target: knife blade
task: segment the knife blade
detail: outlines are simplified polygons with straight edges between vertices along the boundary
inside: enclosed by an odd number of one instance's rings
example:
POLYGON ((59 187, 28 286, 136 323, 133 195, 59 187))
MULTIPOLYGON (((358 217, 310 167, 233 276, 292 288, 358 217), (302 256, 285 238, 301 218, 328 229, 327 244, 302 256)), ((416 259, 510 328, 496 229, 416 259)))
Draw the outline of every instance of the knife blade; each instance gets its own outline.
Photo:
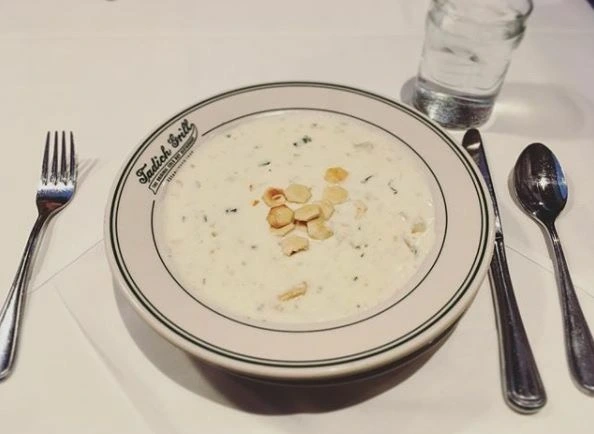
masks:
POLYGON ((470 129, 465 133, 462 144, 477 165, 486 183, 493 205, 495 220, 495 231, 494 252, 489 271, 489 277, 495 309, 499 340, 499 347, 501 368, 503 379, 503 388, 506 401, 514 410, 524 413, 536 412, 546 404, 546 394, 528 339, 517 304, 506 259, 503 231, 494 188, 480 132, 476 129, 470 129))

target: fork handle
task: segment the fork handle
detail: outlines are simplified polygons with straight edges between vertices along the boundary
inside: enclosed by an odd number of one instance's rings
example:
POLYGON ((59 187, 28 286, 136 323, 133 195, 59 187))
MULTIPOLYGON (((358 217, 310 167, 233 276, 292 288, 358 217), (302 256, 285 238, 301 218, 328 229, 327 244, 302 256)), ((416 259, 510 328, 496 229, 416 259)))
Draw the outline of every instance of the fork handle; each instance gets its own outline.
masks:
POLYGON ((5 378, 10 374, 15 359, 19 328, 27 286, 29 280, 31 267, 39 240, 44 226, 50 215, 41 213, 37 217, 30 234, 14 280, 0 313, 0 380, 5 378))

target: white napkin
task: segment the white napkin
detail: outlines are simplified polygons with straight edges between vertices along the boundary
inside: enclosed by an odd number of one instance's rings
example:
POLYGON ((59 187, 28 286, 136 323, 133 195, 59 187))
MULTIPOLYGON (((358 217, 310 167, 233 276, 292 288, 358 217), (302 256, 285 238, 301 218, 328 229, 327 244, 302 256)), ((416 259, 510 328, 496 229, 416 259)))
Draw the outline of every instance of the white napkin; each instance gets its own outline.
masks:
POLYGON ((28 297, 16 362, 12 375, 0 383, 0 432, 8 434, 52 434, 77 433, 94 434, 115 433, 138 434, 150 432, 149 426, 128 398, 69 314, 54 286, 50 283, 43 286, 28 297))
MULTIPOLYGON (((592 400, 577 390, 570 380, 564 355, 560 314, 553 276, 520 255, 509 252, 514 281, 527 330, 549 395, 549 403, 540 413, 530 416, 517 415, 504 404, 501 392, 496 334, 488 284, 483 285, 476 300, 453 333, 433 355, 398 371, 373 379, 347 385, 318 388, 305 388, 261 384, 233 376, 198 362, 162 338, 140 319, 122 294, 114 288, 102 247, 98 244, 54 280, 67 307, 90 342, 101 356, 125 392, 155 432, 180 433, 208 432, 277 433, 323 432, 328 433, 363 432, 430 432, 436 428, 444 432, 471 433, 532 432, 538 433, 589 432, 587 420, 594 422, 591 406, 592 400)), ((580 290, 580 297, 587 317, 594 325, 594 302, 580 290)))
MULTIPOLYGON (((507 247, 534 261, 548 270, 554 270, 547 246, 546 235, 535 222, 524 213, 512 198, 510 190, 510 176, 519 155, 526 146, 534 142, 542 142, 555 153, 565 171, 569 189, 569 199, 565 209, 558 219, 557 226, 574 283, 594 297, 594 268, 591 263, 594 256, 594 234, 590 229, 594 216, 594 196, 591 191, 591 163, 594 159, 594 149, 591 138, 594 134, 594 119, 585 114, 594 110, 591 102, 578 91, 566 86, 509 82, 504 86, 492 117, 484 127, 480 128, 484 142, 501 214, 507 247)), ((464 132, 451 132, 452 137, 460 143, 464 132)))
MULTIPOLYGON (((41 286, 60 270, 73 262, 92 246, 102 239, 104 212, 109 190, 118 170, 121 165, 121 159, 100 159, 83 157, 79 163, 79 178, 75 199, 54 218, 50 221, 42 239, 29 286, 31 292, 41 286)), ((0 262, 0 301, 5 297, 16 272, 21 253, 24 249, 28 234, 33 224, 36 214, 34 188, 32 188, 21 209, 28 209, 30 217, 24 220, 22 212, 6 213, 2 234, 4 252, 12 252, 3 256, 0 262)), ((34 175, 31 180, 37 180, 38 174, 34 175)))

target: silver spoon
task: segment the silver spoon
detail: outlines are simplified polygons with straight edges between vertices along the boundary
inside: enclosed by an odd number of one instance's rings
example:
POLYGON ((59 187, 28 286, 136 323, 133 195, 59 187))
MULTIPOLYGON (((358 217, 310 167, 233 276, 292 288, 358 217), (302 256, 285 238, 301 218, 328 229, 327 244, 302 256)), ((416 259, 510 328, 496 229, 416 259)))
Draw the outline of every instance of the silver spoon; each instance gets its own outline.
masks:
POLYGON ((555 258, 556 277, 560 292, 565 335, 565 343, 569 366, 575 382, 585 393, 594 395, 594 342, 578 301, 563 252, 560 240, 555 227, 555 221, 567 202, 568 192, 565 176, 559 162, 551 151, 543 144, 533 143, 522 152, 517 161, 514 170, 514 185, 517 199, 528 214, 545 228, 549 235, 555 258))

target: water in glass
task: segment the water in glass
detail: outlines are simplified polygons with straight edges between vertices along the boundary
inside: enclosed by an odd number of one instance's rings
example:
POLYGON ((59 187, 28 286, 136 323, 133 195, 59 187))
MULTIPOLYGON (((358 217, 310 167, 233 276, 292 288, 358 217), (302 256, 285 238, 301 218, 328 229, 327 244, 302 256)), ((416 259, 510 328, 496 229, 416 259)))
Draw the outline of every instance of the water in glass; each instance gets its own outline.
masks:
POLYGON ((427 17, 425 42, 413 99, 413 103, 417 108, 442 125, 449 128, 466 128, 482 124, 488 119, 508 68, 513 50, 519 43, 523 35, 525 18, 530 11, 522 13, 516 9, 510 7, 509 2, 504 1, 434 0, 427 17))

